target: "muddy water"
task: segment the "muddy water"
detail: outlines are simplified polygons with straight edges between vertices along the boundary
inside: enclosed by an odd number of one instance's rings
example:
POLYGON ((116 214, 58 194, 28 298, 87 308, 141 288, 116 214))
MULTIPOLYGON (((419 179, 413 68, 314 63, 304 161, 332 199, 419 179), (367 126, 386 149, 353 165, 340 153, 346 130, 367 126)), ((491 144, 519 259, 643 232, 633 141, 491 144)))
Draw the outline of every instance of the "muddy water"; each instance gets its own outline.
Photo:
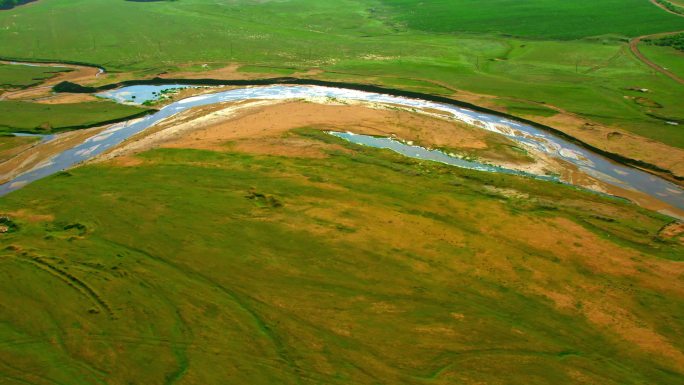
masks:
MULTIPOLYGON (((517 142, 522 146, 542 151, 553 157, 570 163, 581 171, 606 184, 621 189, 645 194, 680 210, 684 210, 684 191, 675 184, 640 170, 616 163, 564 139, 537 128, 508 119, 452 105, 389 95, 331 87, 291 85, 274 85, 243 88, 191 97, 173 103, 163 108, 158 112, 143 119, 115 125, 75 147, 58 154, 49 161, 5 184, 0 186, 0 194, 6 194, 42 177, 55 173, 96 156, 119 144, 129 137, 169 117, 191 108, 225 102, 251 100, 284 100, 288 99, 333 100, 351 100, 392 104, 407 107, 441 112, 453 118, 505 136, 517 142)), ((142 103, 165 87, 173 89, 176 85, 161 86, 138 86, 126 87, 98 95, 120 101, 125 100, 142 103)), ((475 162, 465 165, 461 162, 449 160, 454 166, 474 168, 486 171, 516 173, 512 171, 475 162)), ((424 156, 437 156, 444 161, 441 155, 431 153, 424 156)), ((537 175, 544 179, 550 176, 537 175)))

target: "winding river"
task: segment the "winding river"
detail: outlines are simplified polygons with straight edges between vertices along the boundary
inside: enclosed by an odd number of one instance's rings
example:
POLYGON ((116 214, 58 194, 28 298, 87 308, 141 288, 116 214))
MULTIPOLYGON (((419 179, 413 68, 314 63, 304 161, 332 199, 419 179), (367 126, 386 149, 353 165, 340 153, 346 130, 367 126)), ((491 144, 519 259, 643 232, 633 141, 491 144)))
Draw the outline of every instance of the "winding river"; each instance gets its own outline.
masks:
MULTIPOLYGON (((532 148, 574 165, 581 171, 606 184, 630 191, 640 192, 678 209, 684 210, 684 190, 673 183, 638 169, 620 164, 560 137, 535 127, 502 117, 448 104, 377 93, 331 87, 304 85, 271 85, 241 88, 190 97, 175 102, 144 118, 114 125, 74 147, 64 151, 29 171, 0 186, 0 195, 6 194, 36 180, 58 172, 94 157, 120 144, 128 138, 166 119, 191 108, 219 103, 252 100, 324 99, 343 100, 390 104, 430 111, 438 111, 453 118, 505 136, 528 148, 532 148)), ((98 95, 121 102, 142 103, 165 90, 177 86, 169 84, 156 86, 131 86, 105 92, 98 95)), ((408 156, 414 153, 421 153, 420 148, 387 138, 375 138, 345 133, 332 133, 339 137, 357 143, 384 148, 388 148, 408 156)), ((432 150, 422 149, 428 152, 414 157, 433 160, 457 166, 495 172, 521 173, 499 167, 468 161, 449 161, 456 158, 444 153, 436 153, 432 150)), ((541 179, 554 179, 550 176, 537 175, 541 179)))

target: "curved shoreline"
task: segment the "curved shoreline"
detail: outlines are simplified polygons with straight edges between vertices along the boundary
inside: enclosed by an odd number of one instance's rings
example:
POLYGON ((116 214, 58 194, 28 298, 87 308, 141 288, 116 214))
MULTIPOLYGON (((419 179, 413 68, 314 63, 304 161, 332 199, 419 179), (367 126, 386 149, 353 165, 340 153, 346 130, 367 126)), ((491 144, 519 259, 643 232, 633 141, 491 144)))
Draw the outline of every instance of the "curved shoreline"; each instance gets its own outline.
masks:
POLYGON ((641 160, 631 158, 615 153, 603 150, 555 128, 527 119, 455 99, 447 97, 368 84, 331 81, 290 77, 282 77, 246 80, 194 79, 156 78, 150 79, 130 80, 94 87, 82 87, 82 91, 73 93, 89 93, 106 91, 128 86, 141 85, 160 85, 172 83, 186 85, 221 86, 256 86, 279 85, 309 85, 342 88, 360 91, 371 92, 449 104, 508 119, 530 125, 558 136, 582 147, 619 163, 646 171, 680 185, 684 185, 684 176, 677 175, 671 171, 641 160))
POLYGON ((6 57, 0 56, 0 62, 11 62, 15 63, 19 65, 23 64, 26 65, 53 65, 57 66, 62 65, 78 66, 83 67, 95 68, 101 71, 101 73, 107 73, 106 69, 100 65, 89 63, 74 61, 39 59, 28 60, 20 58, 6 57))
MULTIPOLYGON (((121 87, 139 85, 159 85, 171 83, 186 85, 227 86, 301 85, 310 85, 342 88, 425 100, 449 104, 497 116, 530 125, 558 136, 579 146, 603 156, 618 163, 642 170, 663 178, 680 186, 684 186, 684 175, 677 175, 672 171, 644 161, 601 149, 560 130, 531 120, 449 97, 380 86, 371 84, 333 81, 292 77, 279 77, 256 79, 232 80, 226 80, 206 78, 202 79, 166 78, 155 77, 150 79, 129 80, 92 87, 69 82, 63 82, 56 84, 53 88, 62 85, 62 91, 57 88, 56 92, 67 92, 64 88, 68 88, 69 93, 92 93, 116 89, 121 87)), ((42 65, 60 64, 95 68, 106 74, 104 67, 88 63, 73 61, 47 60, 36 60, 28 61, 0 56, 0 60, 42 65)), ((70 129, 85 128, 76 126, 70 129)))
MULTIPOLYGON (((338 100, 348 100, 374 104, 379 103, 391 106, 400 105, 414 112, 423 108, 428 114, 438 116, 431 111, 443 111, 446 119, 451 118, 482 129, 500 134, 534 150, 566 162, 569 166, 568 173, 561 171, 569 184, 600 191, 614 191, 616 195, 626 198, 637 204, 676 218, 684 218, 684 198, 681 187, 663 178, 656 177, 639 169, 620 164, 542 129, 516 121, 458 106, 452 104, 350 89, 309 85, 295 85, 281 84, 276 85, 249 87, 232 87, 222 90, 186 97, 165 106, 149 117, 108 127, 83 141, 58 153, 47 161, 20 174, 0 187, 0 195, 16 190, 34 181, 75 166, 117 147, 131 138, 160 122, 196 107, 212 106, 218 103, 258 100, 308 100, 319 103, 334 102, 338 100)), ((118 94, 140 96, 143 101, 153 96, 149 89, 159 89, 165 86, 132 86, 101 94, 101 96, 116 99, 118 94)), ((544 167, 532 173, 540 175, 553 175, 544 167)), ((77 130, 68 133, 78 133, 83 131, 77 130)))

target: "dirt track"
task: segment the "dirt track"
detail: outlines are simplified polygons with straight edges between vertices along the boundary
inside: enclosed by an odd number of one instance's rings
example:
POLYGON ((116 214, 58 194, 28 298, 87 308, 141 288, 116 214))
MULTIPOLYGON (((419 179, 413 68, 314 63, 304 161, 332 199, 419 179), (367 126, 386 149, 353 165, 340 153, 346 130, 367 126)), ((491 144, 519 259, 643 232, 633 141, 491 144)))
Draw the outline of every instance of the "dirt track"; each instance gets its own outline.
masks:
MULTIPOLYGON (((640 61, 657 71, 665 75, 681 84, 684 84, 684 79, 669 71, 645 57, 639 50, 638 46, 641 41, 645 39, 661 37, 684 32, 684 31, 675 31, 673 32, 661 33, 657 34, 645 35, 637 37, 631 40, 629 45, 632 52, 640 61)), ((650 0, 654 5, 669 13, 680 17, 684 17, 684 15, 679 14, 670 10, 663 6, 655 0, 650 0)))
POLYGON ((657 0, 650 0, 653 4, 667 12, 681 17, 682 15, 678 13, 672 11, 656 1, 657 0))
POLYGON ((684 32, 684 31, 675 31, 677 32, 672 32, 656 34, 640 36, 631 40, 629 45, 632 52, 637 58, 645 64, 657 71, 665 75, 681 84, 684 84, 684 79, 669 71, 648 59, 640 52, 638 46, 641 41, 645 39, 661 37, 673 34, 684 32))

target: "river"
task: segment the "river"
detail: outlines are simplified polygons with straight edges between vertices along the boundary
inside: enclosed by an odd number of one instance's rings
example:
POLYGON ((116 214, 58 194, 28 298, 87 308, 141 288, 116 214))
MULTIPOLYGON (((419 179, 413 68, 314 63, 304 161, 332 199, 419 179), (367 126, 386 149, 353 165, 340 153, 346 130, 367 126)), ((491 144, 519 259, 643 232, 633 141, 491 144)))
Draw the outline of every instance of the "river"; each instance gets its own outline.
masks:
MULTIPOLYGON (((579 170, 604 183, 625 190, 643 193, 680 210, 684 210, 684 190, 673 183, 644 171, 618 163, 553 134, 533 126, 502 117, 448 104, 377 93, 340 88, 305 85, 272 85, 241 88, 189 97, 172 103, 162 108, 157 112, 144 118, 114 125, 76 146, 58 154, 48 161, 0 186, 0 195, 6 194, 36 180, 63 170, 90 159, 120 144, 128 138, 168 118, 191 108, 219 103, 252 100, 324 99, 333 100, 348 100, 389 104, 432 111, 439 111, 452 118, 505 136, 526 147, 530 147, 576 166, 579 170)), ((163 91, 176 86, 171 84, 154 86, 131 86, 98 94, 117 101, 140 104, 163 91)), ((482 164, 462 164, 446 161, 447 154, 436 155, 439 159, 432 159, 457 166, 478 169, 491 172, 511 172, 505 169, 482 164)), ((370 141, 362 136, 356 136, 356 142, 370 141)), ((348 140, 355 141, 353 136, 337 135, 348 140)), ((536 177, 553 179, 542 174, 536 177)))

